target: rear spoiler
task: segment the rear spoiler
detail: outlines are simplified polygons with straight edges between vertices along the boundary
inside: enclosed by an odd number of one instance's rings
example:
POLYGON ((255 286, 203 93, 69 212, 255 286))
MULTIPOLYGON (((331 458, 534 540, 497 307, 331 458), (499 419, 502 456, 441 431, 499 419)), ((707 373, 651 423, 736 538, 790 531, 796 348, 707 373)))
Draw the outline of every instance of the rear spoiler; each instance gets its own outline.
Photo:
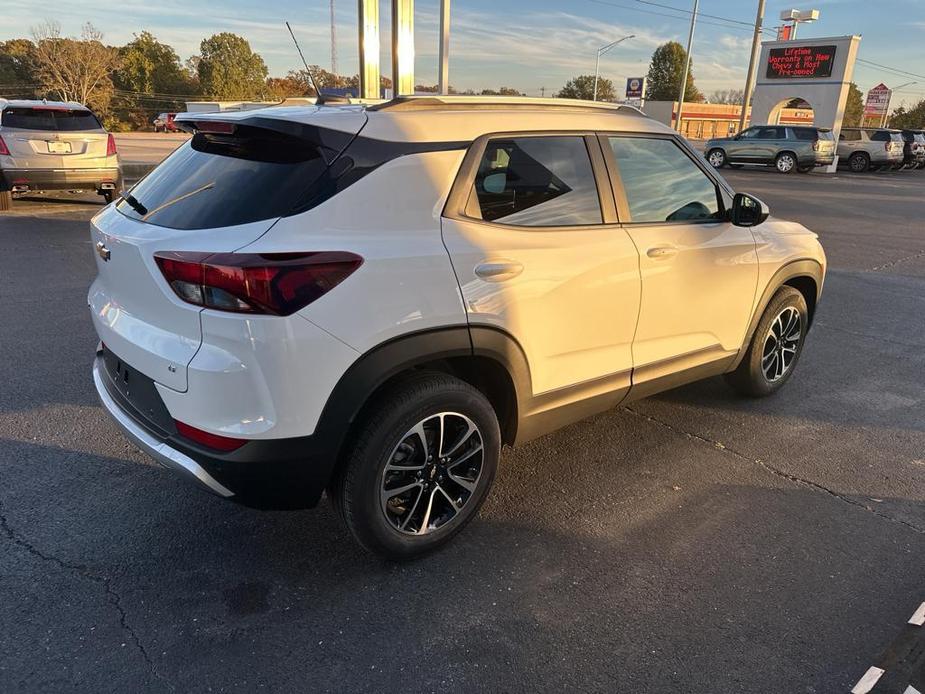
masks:
POLYGON ((252 136, 261 131, 265 134, 274 134, 307 142, 318 148, 326 164, 330 165, 356 137, 356 133, 320 127, 315 125, 288 120, 258 116, 231 119, 208 113, 183 113, 176 116, 173 122, 176 127, 184 131, 195 135, 200 133, 204 135, 240 137, 252 136))

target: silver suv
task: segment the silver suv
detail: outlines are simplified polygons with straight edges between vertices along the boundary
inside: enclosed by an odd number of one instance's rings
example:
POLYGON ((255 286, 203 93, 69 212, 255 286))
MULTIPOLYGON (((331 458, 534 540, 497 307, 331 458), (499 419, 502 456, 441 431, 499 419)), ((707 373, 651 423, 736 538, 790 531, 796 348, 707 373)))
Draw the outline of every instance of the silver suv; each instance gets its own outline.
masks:
POLYGON ((864 129, 860 128, 843 128, 840 133, 837 151, 841 163, 846 162, 851 171, 860 173, 872 169, 902 165, 904 160, 904 143, 901 131, 883 128, 864 129))
POLYGON ((775 167, 780 173, 790 173, 795 170, 805 173, 816 167, 830 165, 834 162, 835 144, 832 132, 827 129, 805 126, 761 125, 751 127, 732 137, 710 139, 704 147, 705 155, 712 166, 719 169, 726 165, 737 167, 743 164, 757 164, 775 167))
POLYGON ((102 126, 96 116, 84 106, 70 102, 0 100, 0 210, 10 209, 13 196, 39 191, 66 190, 94 190, 110 202, 121 187, 120 167, 114 139, 102 126))

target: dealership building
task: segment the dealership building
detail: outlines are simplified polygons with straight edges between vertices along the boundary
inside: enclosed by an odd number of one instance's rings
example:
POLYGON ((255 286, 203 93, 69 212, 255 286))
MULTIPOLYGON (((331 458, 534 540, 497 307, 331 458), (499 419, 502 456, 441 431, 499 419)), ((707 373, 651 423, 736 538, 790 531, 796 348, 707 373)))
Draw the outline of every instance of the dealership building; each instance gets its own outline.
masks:
MULTIPOLYGON (((735 134, 738 130, 742 105, 699 103, 685 103, 682 112, 680 132, 690 139, 703 140, 735 134)), ((674 128, 677 120, 677 101, 646 101, 642 110, 650 117, 674 128)), ((778 123, 788 125, 813 125, 814 114, 812 109, 802 108, 781 108, 778 123)), ((745 120, 750 121, 751 108, 745 120)))

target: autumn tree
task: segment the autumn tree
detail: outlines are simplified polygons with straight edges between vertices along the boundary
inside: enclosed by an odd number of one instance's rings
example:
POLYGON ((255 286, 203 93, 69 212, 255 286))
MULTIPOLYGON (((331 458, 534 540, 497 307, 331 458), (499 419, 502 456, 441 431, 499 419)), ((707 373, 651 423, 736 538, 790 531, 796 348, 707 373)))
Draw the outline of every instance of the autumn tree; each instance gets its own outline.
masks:
MULTIPOLYGON (((568 81, 562 89, 557 94, 557 98, 569 98, 576 99, 593 100, 594 96, 594 85, 595 79, 594 75, 580 75, 568 81)), ((597 99, 600 101, 611 102, 616 100, 616 92, 612 81, 608 79, 599 77, 597 87, 597 99)))
POLYGON ((0 84, 5 95, 31 96, 37 81, 34 56, 35 47, 32 41, 22 38, 0 42, 0 84))
MULTIPOLYGON (((678 99, 682 78, 687 57, 687 52, 679 43, 672 41, 658 47, 653 54, 650 65, 647 82, 646 97, 648 101, 670 101, 678 99)), ((688 75, 685 94, 685 102, 704 102, 704 97, 694 84, 693 64, 691 60, 691 65, 688 75)))
POLYGON ((60 26, 55 22, 49 21, 33 29, 35 74, 42 86, 42 90, 46 95, 66 101, 75 101, 88 106, 100 113, 107 113, 113 91, 112 75, 119 64, 118 50, 102 43, 102 34, 89 23, 85 24, 80 38, 63 38, 60 33, 60 26))
POLYGON ((708 100, 709 103, 731 105, 741 105, 744 97, 744 90, 736 89, 729 89, 725 90, 717 90, 712 93, 708 100))
POLYGON ((259 54, 253 52, 249 44, 244 38, 228 32, 222 32, 203 40, 200 45, 200 56, 196 66, 202 94, 221 99, 253 99, 263 95, 266 89, 267 67, 259 54))

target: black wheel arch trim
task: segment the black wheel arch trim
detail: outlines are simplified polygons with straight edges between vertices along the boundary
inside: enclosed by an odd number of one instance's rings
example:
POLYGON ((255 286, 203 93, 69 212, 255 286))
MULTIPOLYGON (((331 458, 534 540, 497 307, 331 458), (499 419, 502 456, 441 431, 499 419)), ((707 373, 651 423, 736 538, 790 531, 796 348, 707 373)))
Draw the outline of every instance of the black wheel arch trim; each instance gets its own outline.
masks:
MULTIPOLYGON (((816 287, 816 295, 814 305, 817 305, 822 293, 824 280, 824 271, 822 266, 818 261, 811 259, 802 259, 788 262, 778 269, 767 284, 755 308, 742 346, 730 369, 733 370, 738 367, 748 350, 759 321, 776 293, 779 289, 795 279, 806 277, 812 279, 816 287)), ((811 312, 807 331, 811 325, 813 317, 811 312)))

